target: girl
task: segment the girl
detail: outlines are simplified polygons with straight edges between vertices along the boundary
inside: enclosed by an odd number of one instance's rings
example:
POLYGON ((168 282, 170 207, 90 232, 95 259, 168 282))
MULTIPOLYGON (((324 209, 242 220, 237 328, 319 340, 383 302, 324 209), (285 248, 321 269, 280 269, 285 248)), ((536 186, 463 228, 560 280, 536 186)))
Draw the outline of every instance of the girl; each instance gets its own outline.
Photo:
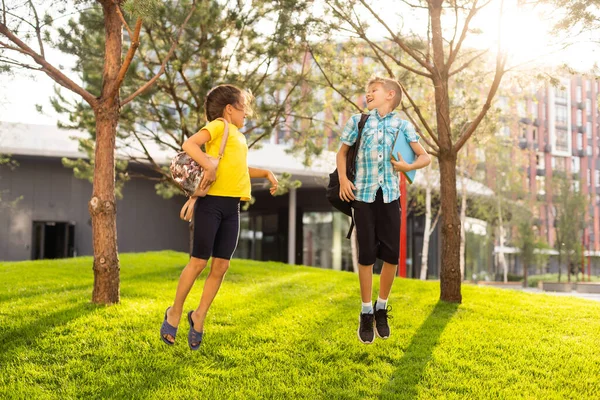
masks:
POLYGON ((207 195, 196 200, 194 214, 194 228, 193 247, 190 260, 181 273, 173 305, 167 308, 160 331, 161 338, 166 344, 173 345, 182 313, 184 302, 195 281, 207 265, 208 259, 212 256, 211 268, 206 280, 198 308, 187 313, 187 319, 189 323, 188 343, 191 350, 197 350, 202 342, 204 323, 209 308, 219 289, 230 263, 230 259, 237 245, 239 230, 239 200, 249 200, 251 189, 250 178, 267 178, 271 184, 270 192, 273 196, 277 188, 278 182, 272 171, 247 167, 247 155, 248 149, 246 139, 238 129, 244 126, 245 117, 251 114, 250 104, 253 98, 250 94, 232 85, 219 85, 208 92, 204 105, 206 118, 209 123, 185 142, 182 147, 185 152, 204 168, 204 176, 200 184, 202 188, 210 187, 207 195), (229 123, 229 134, 223 156, 216 171, 205 154, 217 157, 224 131, 225 123, 222 119, 229 123), (200 149, 204 143, 206 148, 206 154, 200 149))

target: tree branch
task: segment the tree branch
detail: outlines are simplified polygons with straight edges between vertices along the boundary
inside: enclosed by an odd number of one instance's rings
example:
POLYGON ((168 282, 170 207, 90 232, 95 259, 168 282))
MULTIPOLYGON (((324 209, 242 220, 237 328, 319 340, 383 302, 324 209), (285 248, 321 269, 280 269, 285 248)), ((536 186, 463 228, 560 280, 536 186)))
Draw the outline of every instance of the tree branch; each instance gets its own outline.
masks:
POLYGON ((196 1, 194 0, 193 4, 189 13, 183 23, 180 27, 175 39, 167 55, 163 61, 160 69, 154 77, 152 78, 145 84, 125 99, 121 104, 121 107, 132 101, 136 97, 145 91, 154 84, 155 81, 164 73, 167 63, 173 54, 178 44, 180 38, 188 22, 192 16, 197 7, 196 1))
POLYGON ((310 53, 317 66, 330 87, 346 100, 346 101, 352 105, 360 112, 362 112, 362 108, 360 107, 350 99, 344 94, 337 89, 329 78, 324 71, 314 55, 313 50, 309 47, 308 46, 308 50, 310 53))
POLYGON ((0 33, 7 37, 11 42, 17 45, 20 49, 19 51, 29 55, 36 63, 40 65, 45 73, 58 83, 68 89, 78 94, 95 109, 97 102, 96 97, 78 85, 70 79, 59 70, 54 67, 11 32, 5 24, 0 24, 0 33))
POLYGON ((477 54, 476 56, 471 59, 455 70, 449 73, 449 77, 450 77, 457 74, 461 72, 467 68, 476 60, 488 52, 489 50, 486 49, 477 54))
MULTIPOLYGON (((418 129, 418 125, 412 116, 408 113, 408 109, 404 104, 402 101, 402 109, 407 117, 408 117, 410 121, 415 127, 415 129, 418 129)), ((431 149, 437 153, 439 149, 431 143, 427 137, 423 135, 421 135, 421 136, 424 141, 431 149)))
POLYGON ((485 103, 477 117, 468 125, 466 129, 461 135, 458 141, 454 144, 453 148, 455 152, 458 152, 471 136, 485 116, 491 105, 493 98, 494 98, 505 72, 505 66, 507 58, 507 55, 499 52, 497 58, 495 76, 491 86, 485 103))
POLYGON ((41 30, 40 23, 37 11, 31 0, 28 1, 32 10, 34 14, 35 20, 35 29, 38 42, 40 50, 40 53, 41 57, 45 59, 45 53, 42 39, 41 34, 41 30))
MULTIPOLYGON (((107 92, 107 98, 111 98, 115 96, 119 90, 122 84, 126 74, 130 66, 134 56, 140 44, 139 39, 142 26, 142 19, 138 18, 136 22, 135 30, 133 36, 130 36, 131 43, 123 63, 122 63, 120 68, 116 79, 107 92)), ((117 9, 119 8, 117 4, 117 9)))
POLYGON ((115 1, 116 9, 117 13, 119 16, 123 25, 127 31, 130 39, 133 40, 134 34, 125 19, 118 1, 115 1))
MULTIPOLYGON (((422 114, 419 107, 416 104, 404 86, 400 81, 399 83, 403 92, 406 96, 409 101, 427 132, 431 138, 436 144, 438 149, 440 146, 440 144, 437 137, 435 135, 432 128, 431 128, 422 114)), ((435 149, 432 145, 431 147, 435 149)))
POLYGON ((434 72, 433 67, 422 58, 401 39, 400 39, 374 10, 367 4, 365 0, 360 0, 363 6, 369 10, 369 11, 389 33, 394 41, 408 54, 416 61, 428 71, 433 74, 434 72))

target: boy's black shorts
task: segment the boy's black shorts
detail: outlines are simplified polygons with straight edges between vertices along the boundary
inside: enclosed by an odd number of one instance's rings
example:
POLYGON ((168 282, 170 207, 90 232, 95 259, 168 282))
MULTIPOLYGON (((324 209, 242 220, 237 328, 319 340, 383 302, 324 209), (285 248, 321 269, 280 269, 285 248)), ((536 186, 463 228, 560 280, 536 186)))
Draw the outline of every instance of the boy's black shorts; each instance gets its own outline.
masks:
POLYGON ((234 252, 237 246, 239 233, 240 211, 240 198, 216 196, 208 195, 204 197, 198 197, 195 204, 194 215, 194 235, 191 256, 200 259, 208 260, 211 256, 215 258, 230 259, 234 252))
POLYGON ((358 262, 362 265, 370 265, 374 264, 377 258, 391 264, 397 265, 399 257, 400 221, 400 208, 398 199, 386 204, 383 201, 382 189, 379 189, 376 195, 376 200, 372 203, 368 203, 357 201, 353 202, 354 217, 358 243, 358 262))

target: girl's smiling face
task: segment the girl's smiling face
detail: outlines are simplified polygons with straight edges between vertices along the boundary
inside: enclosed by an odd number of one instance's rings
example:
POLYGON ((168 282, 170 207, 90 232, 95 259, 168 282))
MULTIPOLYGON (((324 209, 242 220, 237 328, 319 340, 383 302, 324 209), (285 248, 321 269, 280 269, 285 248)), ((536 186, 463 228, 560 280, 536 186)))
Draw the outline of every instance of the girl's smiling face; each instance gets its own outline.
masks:
POLYGON ((227 110, 229 114, 230 120, 234 125, 241 129, 244 125, 246 116, 252 115, 252 110, 250 106, 250 100, 246 95, 242 94, 239 98, 238 102, 228 105, 227 110))

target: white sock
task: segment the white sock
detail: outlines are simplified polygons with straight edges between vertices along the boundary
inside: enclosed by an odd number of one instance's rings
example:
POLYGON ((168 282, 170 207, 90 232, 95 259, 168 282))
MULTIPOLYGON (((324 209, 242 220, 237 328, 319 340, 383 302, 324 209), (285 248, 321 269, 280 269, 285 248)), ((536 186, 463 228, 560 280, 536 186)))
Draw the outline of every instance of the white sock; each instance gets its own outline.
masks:
POLYGON ((376 305, 375 309, 378 310, 385 309, 387 306, 387 299, 382 299, 379 297, 378 297, 376 303, 376 305))
POLYGON ((363 301, 362 305, 362 309, 361 313, 364 314, 373 314, 373 306, 371 302, 364 303, 363 301))

